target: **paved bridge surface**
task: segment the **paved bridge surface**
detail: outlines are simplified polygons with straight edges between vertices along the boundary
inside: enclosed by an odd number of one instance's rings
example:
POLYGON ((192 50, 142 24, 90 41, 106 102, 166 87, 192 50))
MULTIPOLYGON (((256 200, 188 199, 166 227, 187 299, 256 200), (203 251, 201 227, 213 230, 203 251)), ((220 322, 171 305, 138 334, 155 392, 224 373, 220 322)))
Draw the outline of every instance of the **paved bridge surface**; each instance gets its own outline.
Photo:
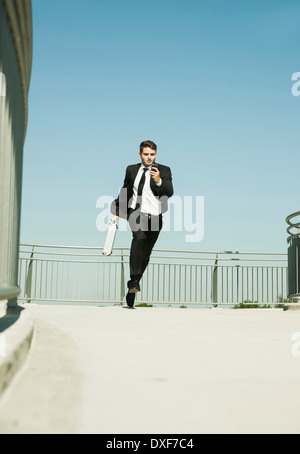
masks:
POLYGON ((25 363, 3 395, 0 404, 0 433, 75 433, 138 434, 265 433, 300 433, 300 346, 297 341, 300 330, 300 311, 284 311, 277 309, 234 310, 217 308, 208 309, 146 308, 129 309, 118 307, 43 305, 24 305, 34 318, 34 338, 25 363))

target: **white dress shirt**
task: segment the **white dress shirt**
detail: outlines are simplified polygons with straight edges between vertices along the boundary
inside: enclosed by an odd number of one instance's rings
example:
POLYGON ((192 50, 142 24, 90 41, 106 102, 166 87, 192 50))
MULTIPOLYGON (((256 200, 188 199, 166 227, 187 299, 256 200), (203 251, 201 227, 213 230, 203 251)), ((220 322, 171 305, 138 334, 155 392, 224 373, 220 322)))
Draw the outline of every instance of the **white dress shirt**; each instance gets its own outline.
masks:
MULTIPOLYGON (((146 214, 157 215, 161 214, 161 203, 157 197, 153 193, 150 187, 150 178, 151 180, 150 171, 152 166, 149 166, 145 173, 145 183, 143 189, 142 195, 142 199, 141 212, 146 214)), ((140 168, 135 179, 133 189, 133 195, 131 207, 133 209, 136 207, 138 187, 145 167, 142 163, 140 168)), ((160 182, 156 183, 158 187, 162 184, 162 180, 160 178, 160 182)))

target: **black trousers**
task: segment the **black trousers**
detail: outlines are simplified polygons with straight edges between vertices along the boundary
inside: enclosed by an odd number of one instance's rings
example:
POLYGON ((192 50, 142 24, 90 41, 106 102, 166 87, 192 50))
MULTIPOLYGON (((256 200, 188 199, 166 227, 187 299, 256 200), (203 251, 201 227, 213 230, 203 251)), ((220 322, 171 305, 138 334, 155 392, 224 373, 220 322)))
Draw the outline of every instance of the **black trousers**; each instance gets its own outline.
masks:
POLYGON ((132 231, 133 238, 132 239, 130 254, 130 274, 131 280, 140 280, 149 262, 152 250, 157 240, 162 227, 162 215, 155 216, 151 216, 144 213, 139 213, 132 211, 129 216, 128 222, 132 231))

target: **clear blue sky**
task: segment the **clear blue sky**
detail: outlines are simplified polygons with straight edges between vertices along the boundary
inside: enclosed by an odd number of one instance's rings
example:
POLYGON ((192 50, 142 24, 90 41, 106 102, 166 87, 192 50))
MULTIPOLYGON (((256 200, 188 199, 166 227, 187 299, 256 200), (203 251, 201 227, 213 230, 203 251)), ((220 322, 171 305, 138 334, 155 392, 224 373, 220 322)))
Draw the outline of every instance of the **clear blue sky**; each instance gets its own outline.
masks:
MULTIPOLYGON (((286 251, 286 216, 300 209, 299 190, 300 146, 300 97, 291 96, 292 74, 300 70, 299 32, 300 28, 300 1, 252 0, 98 0, 32 0, 34 37, 32 78, 29 96, 29 121, 24 153, 23 196, 21 232, 21 241, 54 244, 103 246, 105 234, 96 229, 97 199, 104 195, 116 196, 124 178, 126 165, 139 162, 138 149, 141 140, 150 139, 158 144, 158 162, 171 166, 175 191, 178 196, 205 196, 204 240, 198 243, 185 243, 185 232, 162 232, 156 247, 205 250, 286 251)), ((116 245, 130 245, 130 231, 118 233, 116 245)))

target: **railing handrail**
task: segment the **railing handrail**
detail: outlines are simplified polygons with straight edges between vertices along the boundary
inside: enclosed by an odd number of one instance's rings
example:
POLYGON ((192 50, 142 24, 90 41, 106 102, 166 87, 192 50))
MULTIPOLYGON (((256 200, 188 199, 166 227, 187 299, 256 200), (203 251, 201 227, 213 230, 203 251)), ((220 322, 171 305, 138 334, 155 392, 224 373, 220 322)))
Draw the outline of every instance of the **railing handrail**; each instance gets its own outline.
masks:
MULTIPOLYGON (((282 256, 287 256, 287 253, 281 252, 275 252, 243 251, 206 251, 202 250, 172 249, 168 249, 154 248, 153 252, 181 253, 190 254, 207 254, 220 255, 218 254, 227 255, 231 254, 242 255, 259 255, 282 256)), ((63 249, 69 249, 92 250, 98 250, 100 251, 104 248, 101 246, 80 246, 56 245, 42 244, 24 243, 20 243, 20 247, 50 248, 63 249)), ((117 246, 113 248, 116 252, 118 250, 122 251, 131 249, 127 246, 121 247, 121 246, 117 246)), ((28 253, 32 251, 20 251, 28 253)), ((36 253, 40 251, 34 251, 36 253)))
MULTIPOLYGON (((71 256, 76 256, 95 257, 99 257, 99 254, 81 254, 77 253, 59 252, 38 251, 36 250, 32 251, 28 250, 20 250, 20 253, 28 254, 31 253, 43 255, 47 254, 48 255, 71 256)), ((176 257, 169 255, 170 256, 163 255, 165 256, 154 256, 157 258, 170 258, 199 259, 199 257, 188 257, 180 256, 176 257)), ((247 261, 253 261, 252 259, 238 258, 220 258, 220 260, 226 261, 240 261, 238 260, 247 261)), ((113 257, 129 257, 130 254, 114 254, 113 257)), ((201 259, 206 260, 215 260, 215 257, 201 257, 201 259)), ((270 260, 271 259, 254 259, 258 261, 270 260)), ((275 261, 283 261, 287 259, 275 259, 275 261)), ((162 251, 156 250, 152 250, 155 252, 160 252, 162 251)), ((174 252, 179 253, 175 250, 171 252, 174 252)), ((114 251, 118 248, 113 248, 114 251)), ((284 256, 288 256, 285 253, 284 256)), ((263 253, 259 255, 264 255, 263 253)))

